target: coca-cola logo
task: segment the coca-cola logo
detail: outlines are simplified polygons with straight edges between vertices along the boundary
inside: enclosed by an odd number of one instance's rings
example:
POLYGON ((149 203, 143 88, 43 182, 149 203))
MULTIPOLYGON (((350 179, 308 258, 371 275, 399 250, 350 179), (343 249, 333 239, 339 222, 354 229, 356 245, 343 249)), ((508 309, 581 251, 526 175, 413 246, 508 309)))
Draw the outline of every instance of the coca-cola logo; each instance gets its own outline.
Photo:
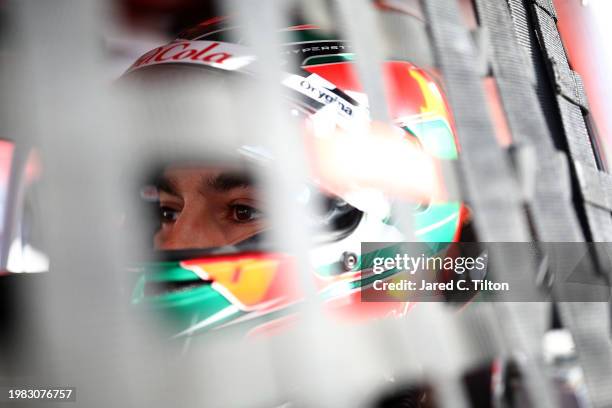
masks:
POLYGON ((167 63, 189 63, 209 65, 224 69, 235 70, 244 67, 253 61, 254 57, 246 52, 245 48, 236 44, 210 41, 200 41, 178 40, 171 43, 156 48, 148 52, 139 58, 128 70, 128 72, 146 66, 167 63))

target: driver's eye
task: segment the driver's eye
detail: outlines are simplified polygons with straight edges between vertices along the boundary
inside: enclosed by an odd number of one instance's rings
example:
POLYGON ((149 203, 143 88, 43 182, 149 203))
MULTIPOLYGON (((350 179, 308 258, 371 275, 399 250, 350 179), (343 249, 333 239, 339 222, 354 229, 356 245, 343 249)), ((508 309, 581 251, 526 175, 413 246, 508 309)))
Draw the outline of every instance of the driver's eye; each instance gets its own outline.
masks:
POLYGON ((262 212, 250 206, 244 205, 233 205, 231 208, 231 215, 233 220, 237 222, 244 223, 256 220, 262 217, 262 212))
POLYGON ((173 223, 177 220, 180 213, 180 211, 175 210, 169 207, 165 207, 163 206, 159 208, 159 213, 160 219, 162 223, 173 223))

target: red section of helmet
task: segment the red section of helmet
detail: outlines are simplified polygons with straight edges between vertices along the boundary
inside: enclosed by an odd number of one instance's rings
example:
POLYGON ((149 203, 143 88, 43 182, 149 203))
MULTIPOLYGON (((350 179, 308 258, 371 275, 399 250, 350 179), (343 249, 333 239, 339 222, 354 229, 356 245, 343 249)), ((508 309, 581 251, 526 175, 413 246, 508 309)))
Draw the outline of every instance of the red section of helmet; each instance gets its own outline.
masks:
MULTIPOLYGON (((408 62, 400 61, 390 61, 384 63, 383 69, 384 79, 384 88, 390 117, 394 120, 423 113, 423 108, 426 103, 423 92, 417 80, 411 75, 411 71, 417 72, 424 78, 436 84, 436 89, 441 89, 431 76, 423 70, 408 62)), ((363 89, 360 83, 354 62, 338 62, 304 67, 308 72, 316 74, 331 82, 345 92, 356 92, 363 93, 363 89)), ((452 126, 452 119, 446 101, 444 101, 443 114, 452 126)))

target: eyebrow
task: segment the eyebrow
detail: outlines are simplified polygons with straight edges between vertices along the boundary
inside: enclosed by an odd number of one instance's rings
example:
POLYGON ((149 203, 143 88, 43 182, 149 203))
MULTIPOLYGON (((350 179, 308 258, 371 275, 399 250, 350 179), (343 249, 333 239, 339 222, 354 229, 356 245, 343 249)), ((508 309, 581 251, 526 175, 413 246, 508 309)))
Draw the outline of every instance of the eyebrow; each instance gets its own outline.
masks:
POLYGON ((163 175, 157 178, 155 184, 158 190, 161 190, 175 196, 180 196, 179 191, 176 180, 167 176, 163 175))
POLYGON ((243 172, 223 172, 214 176, 205 178, 203 180, 203 188, 211 188, 218 192, 226 192, 236 188, 245 188, 252 187, 255 183, 255 181, 251 175, 243 172))

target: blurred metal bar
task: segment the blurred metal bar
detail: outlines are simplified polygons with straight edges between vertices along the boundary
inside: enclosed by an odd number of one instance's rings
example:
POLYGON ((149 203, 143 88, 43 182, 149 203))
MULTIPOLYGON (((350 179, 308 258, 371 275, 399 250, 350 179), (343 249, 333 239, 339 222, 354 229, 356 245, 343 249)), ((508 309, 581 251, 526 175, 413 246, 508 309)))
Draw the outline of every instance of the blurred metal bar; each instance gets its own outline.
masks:
MULTIPOLYGON (((319 301, 312 277, 312 267, 308 252, 313 232, 303 221, 309 219, 308 210, 295 205, 295 199, 299 192, 295 187, 302 186, 307 177, 302 135, 290 120, 290 116, 284 104, 281 84, 283 63, 292 63, 281 59, 280 45, 283 40, 281 29, 290 25, 288 19, 290 3, 272 0, 236 0, 224 5, 231 14, 237 17, 239 36, 254 52, 257 58, 254 80, 244 100, 240 102, 242 117, 240 137, 244 144, 265 146, 273 158, 261 175, 264 182, 264 196, 270 203, 270 229, 275 246, 294 257, 305 299, 299 309, 301 313, 297 328, 289 332, 283 342, 271 341, 268 346, 275 376, 284 390, 295 388, 292 394, 300 402, 314 397, 326 406, 337 406, 337 400, 343 396, 334 393, 320 377, 321 364, 329 366, 327 362, 319 360, 321 354, 316 339, 321 336, 321 327, 319 301)), ((236 369, 227 366, 223 369, 232 372, 236 369)))
POLYGON ((280 29, 289 25, 283 12, 287 10, 289 3, 272 0, 261 1, 251 0, 234 0, 229 10, 237 16, 240 35, 253 50, 257 57, 256 76, 252 84, 251 92, 240 105, 247 120, 242 122, 240 137, 244 143, 264 146, 269 149, 273 159, 269 163, 270 168, 263 173, 266 189, 265 193, 271 204, 270 211, 272 215, 271 228, 275 242, 282 249, 296 256, 296 264, 300 271, 303 286, 309 296, 314 294, 314 288, 310 273, 310 263, 307 252, 312 231, 299 220, 306 220, 309 215, 294 205, 296 186, 300 186, 307 179, 306 162, 303 154, 305 150, 301 134, 289 121, 288 111, 283 109, 283 100, 281 84, 283 61, 280 54, 281 34, 280 29))
POLYGON ((387 108, 383 79, 384 78, 382 65, 387 55, 386 46, 379 28, 372 2, 368 0, 335 0, 339 13, 341 30, 345 33, 347 38, 352 44, 356 58, 355 62, 363 88, 368 97, 368 102, 371 118, 374 120, 386 123, 391 123, 389 112, 387 108))
POLYGON ((130 332, 126 299, 121 295, 125 277, 119 267, 122 239, 117 234, 112 211, 123 199, 117 180, 123 152, 115 128, 108 97, 108 85, 100 79, 104 57, 100 35, 107 11, 96 1, 43 1, 27 0, 10 3, 15 22, 14 44, 19 71, 14 79, 18 85, 18 94, 12 95, 19 108, 17 122, 17 137, 31 138, 39 149, 44 169, 42 227, 52 264, 50 275, 31 288, 33 292, 19 295, 28 297, 29 307, 23 318, 35 321, 36 346, 23 364, 33 369, 35 384, 64 384, 76 387, 80 406, 105 407, 116 403, 118 395, 124 396, 128 404, 134 394, 143 391, 134 383, 125 341, 130 332))
MULTIPOLYGON (((383 64, 388 55, 386 50, 385 43, 375 12, 373 3, 368 0, 334 0, 340 22, 340 29, 352 46, 355 54, 355 63, 360 80, 368 99, 368 106, 372 120, 388 124, 393 124, 387 105, 383 78, 384 78, 383 64)), ((395 210, 395 214, 400 230, 404 235, 404 240, 408 242, 416 241, 414 230, 412 211, 405 205, 398 205, 395 210)))

